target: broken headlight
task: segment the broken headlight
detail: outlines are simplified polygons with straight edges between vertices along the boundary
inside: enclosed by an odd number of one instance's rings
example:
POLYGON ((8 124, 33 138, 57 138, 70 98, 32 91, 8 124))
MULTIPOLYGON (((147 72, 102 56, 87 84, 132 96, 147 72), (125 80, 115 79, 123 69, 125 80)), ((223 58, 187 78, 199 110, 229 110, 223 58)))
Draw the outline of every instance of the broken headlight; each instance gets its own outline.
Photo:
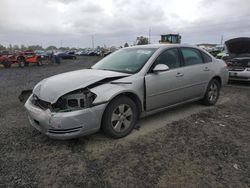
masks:
POLYGON ((52 105, 53 111, 58 112, 65 112, 79 110, 91 107, 96 97, 96 94, 92 93, 90 90, 86 89, 82 90, 78 90, 67 94, 59 98, 57 102, 56 103, 52 105))

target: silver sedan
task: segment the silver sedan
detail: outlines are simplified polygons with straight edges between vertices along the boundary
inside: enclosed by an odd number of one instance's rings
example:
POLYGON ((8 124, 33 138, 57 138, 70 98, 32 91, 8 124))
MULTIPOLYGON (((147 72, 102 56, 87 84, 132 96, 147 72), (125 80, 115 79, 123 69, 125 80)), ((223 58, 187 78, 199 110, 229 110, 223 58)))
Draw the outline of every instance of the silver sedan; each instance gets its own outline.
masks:
POLYGON ((214 105, 218 99, 221 87, 228 82, 228 73, 226 65, 223 61, 215 59, 205 51, 194 46, 184 45, 148 45, 144 46, 138 46, 121 49, 104 58, 89 69, 85 69, 61 74, 44 79, 35 86, 32 94, 25 104, 30 122, 34 127, 51 138, 62 139, 70 139, 96 132, 101 129, 108 135, 113 138, 120 138, 129 134, 133 129, 138 119, 145 116, 179 105, 189 102, 199 100, 206 105, 214 105))

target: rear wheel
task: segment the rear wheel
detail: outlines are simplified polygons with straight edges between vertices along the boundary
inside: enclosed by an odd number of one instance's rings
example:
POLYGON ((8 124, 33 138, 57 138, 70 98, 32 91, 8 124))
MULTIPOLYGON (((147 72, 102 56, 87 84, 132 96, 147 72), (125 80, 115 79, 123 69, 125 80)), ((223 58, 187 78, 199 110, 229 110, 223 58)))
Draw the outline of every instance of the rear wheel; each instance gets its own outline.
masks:
POLYGON ((23 57, 19 57, 17 60, 19 67, 23 68, 25 65, 25 59, 23 57))
POLYGON ((108 135, 113 138, 119 138, 127 136, 133 129, 136 123, 138 115, 137 109, 135 103, 129 98, 125 96, 114 99, 110 104, 109 104, 104 113, 102 124, 103 131, 108 135))
POLYGON ((220 84, 218 80, 217 79, 213 79, 209 82, 204 98, 202 99, 202 103, 205 105, 214 105, 217 101, 219 97, 220 91, 220 84))

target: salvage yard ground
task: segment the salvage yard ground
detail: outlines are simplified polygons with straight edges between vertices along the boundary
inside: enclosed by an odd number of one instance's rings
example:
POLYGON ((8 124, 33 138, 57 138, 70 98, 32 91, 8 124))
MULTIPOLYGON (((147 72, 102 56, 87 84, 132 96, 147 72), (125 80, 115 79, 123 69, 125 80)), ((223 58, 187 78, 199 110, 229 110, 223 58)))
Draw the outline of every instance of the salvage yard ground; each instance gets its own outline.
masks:
POLYGON ((250 84, 234 83, 225 87, 216 106, 212 107, 205 107, 197 103, 189 104, 154 115, 141 120, 132 134, 127 137, 117 140, 110 139, 99 133, 78 139, 66 141, 58 141, 50 139, 40 133, 30 126, 23 105, 18 99, 19 94, 24 90, 33 88, 36 83, 42 79, 55 74, 90 67, 101 57, 84 57, 74 61, 64 61, 59 65, 46 65, 41 67, 33 66, 22 68, 15 67, 10 69, 0 68, 0 177, 0 187, 133 187, 250 187, 250 84))

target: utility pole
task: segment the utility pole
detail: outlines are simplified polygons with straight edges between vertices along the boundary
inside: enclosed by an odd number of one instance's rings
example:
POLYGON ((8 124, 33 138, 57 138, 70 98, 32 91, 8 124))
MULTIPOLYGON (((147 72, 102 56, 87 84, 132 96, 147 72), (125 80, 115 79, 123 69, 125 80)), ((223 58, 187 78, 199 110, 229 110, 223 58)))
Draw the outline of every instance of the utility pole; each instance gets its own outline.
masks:
POLYGON ((151 27, 149 27, 149 45, 151 42, 151 27))
POLYGON ((221 43, 220 43, 222 46, 223 42, 223 35, 221 35, 221 43))
POLYGON ((91 39, 92 37, 92 49, 94 49, 94 35, 92 35, 91 39))

